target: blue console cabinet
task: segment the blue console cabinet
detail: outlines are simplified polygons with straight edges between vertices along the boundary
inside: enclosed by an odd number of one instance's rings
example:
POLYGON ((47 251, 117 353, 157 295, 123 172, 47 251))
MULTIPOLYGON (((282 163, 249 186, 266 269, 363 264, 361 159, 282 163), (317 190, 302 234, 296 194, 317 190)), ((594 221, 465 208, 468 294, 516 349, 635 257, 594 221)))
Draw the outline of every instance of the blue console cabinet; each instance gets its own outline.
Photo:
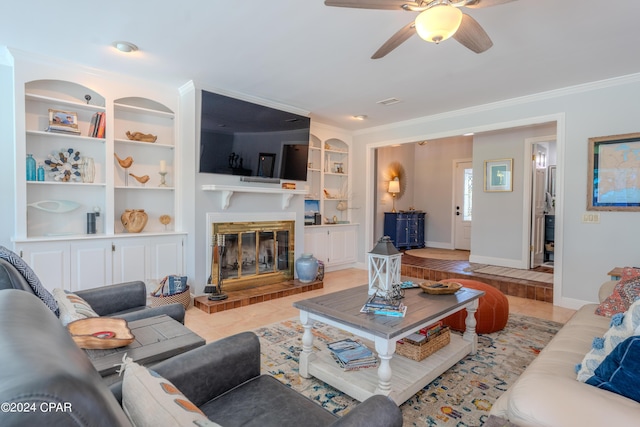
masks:
POLYGON ((421 211, 410 211, 408 212, 385 212, 384 227, 384 234, 390 237, 395 247, 398 249, 421 248, 425 246, 425 213, 421 211))

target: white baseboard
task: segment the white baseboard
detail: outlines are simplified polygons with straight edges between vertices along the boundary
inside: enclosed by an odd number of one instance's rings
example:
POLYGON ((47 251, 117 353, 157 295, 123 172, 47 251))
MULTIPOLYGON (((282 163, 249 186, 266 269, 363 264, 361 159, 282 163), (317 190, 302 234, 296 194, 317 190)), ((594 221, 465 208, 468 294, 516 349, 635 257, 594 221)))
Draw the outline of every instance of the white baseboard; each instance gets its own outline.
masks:
POLYGON ((561 297, 559 302, 554 300, 554 305, 566 308, 577 310, 586 304, 593 304, 595 301, 587 301, 570 298, 561 297))
POLYGON ((439 242, 427 241, 426 243, 425 241, 426 247, 434 248, 454 250, 453 244, 449 242, 439 242))
POLYGON ((527 263, 522 260, 518 260, 499 258, 480 256, 471 254, 469 258, 469 262, 483 264, 487 264, 491 265, 511 268, 522 269, 527 269, 527 263))

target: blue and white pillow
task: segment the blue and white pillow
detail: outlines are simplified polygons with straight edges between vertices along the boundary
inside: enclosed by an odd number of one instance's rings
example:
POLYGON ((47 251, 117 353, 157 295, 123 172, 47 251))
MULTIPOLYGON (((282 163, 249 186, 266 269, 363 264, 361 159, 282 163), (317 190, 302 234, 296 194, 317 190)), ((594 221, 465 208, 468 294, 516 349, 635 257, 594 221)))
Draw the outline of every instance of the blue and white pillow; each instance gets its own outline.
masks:
POLYGON ((32 289, 33 293, 37 296, 54 312, 56 316, 59 316, 59 308, 55 299, 51 293, 44 287, 35 273, 19 256, 5 247, 0 245, 0 258, 5 260, 13 265, 13 267, 17 269, 28 283, 32 289))
POLYGON ((637 386, 640 381, 640 336, 633 336, 628 338, 616 347, 605 359, 595 371, 595 375, 589 378, 586 383, 602 389, 616 393, 634 400, 640 403, 640 387, 637 386))
POLYGON ((581 364, 577 365, 576 369, 578 373, 577 377, 578 381, 585 382, 594 375, 595 371, 608 355, 621 343, 626 339, 635 335, 640 335, 640 299, 634 302, 629 308, 627 312, 615 314, 611 318, 610 329, 601 337, 594 338, 592 348, 585 356, 581 364))

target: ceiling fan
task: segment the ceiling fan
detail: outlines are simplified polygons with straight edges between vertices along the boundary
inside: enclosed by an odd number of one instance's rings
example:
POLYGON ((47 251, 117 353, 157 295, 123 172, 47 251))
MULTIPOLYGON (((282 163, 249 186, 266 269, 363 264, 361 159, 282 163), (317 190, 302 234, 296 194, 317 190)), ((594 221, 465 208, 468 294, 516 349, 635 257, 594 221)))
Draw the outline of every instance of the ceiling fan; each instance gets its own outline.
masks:
POLYGON ((414 12, 420 12, 415 21, 411 22, 398 31, 373 54, 372 59, 378 59, 385 56, 416 33, 423 39, 430 42, 437 43, 452 37, 464 46, 477 53, 481 53, 492 47, 493 43, 485 31, 475 19, 459 9, 463 7, 472 8, 483 8, 507 3, 516 0, 418 0, 414 1, 398 0, 325 0, 326 6, 368 9, 399 10, 414 12))

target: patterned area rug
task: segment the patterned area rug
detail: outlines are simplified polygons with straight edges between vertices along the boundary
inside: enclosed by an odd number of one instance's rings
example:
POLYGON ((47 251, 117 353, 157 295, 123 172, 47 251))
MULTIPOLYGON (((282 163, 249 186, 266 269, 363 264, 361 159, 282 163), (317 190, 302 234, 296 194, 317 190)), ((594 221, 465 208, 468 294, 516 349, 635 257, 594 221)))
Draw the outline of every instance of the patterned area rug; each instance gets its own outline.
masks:
POLYGON ((495 266, 491 266, 480 264, 473 264, 464 271, 472 271, 476 273, 481 273, 514 278, 553 284, 553 274, 551 273, 540 272, 529 270, 495 266))
MULTIPOLYGON (((474 355, 469 355, 407 401, 401 405, 405 426, 435 427, 442 426, 482 426, 488 419, 492 404, 518 377, 561 327, 560 323, 515 314, 511 314, 506 328, 498 332, 479 336, 478 352, 474 355)), ((262 372, 270 374, 334 413, 344 416, 357 401, 315 378, 307 379, 301 378, 298 373, 298 359, 302 345, 301 340, 303 328, 296 318, 253 330, 260 337, 262 352, 262 372)), ((316 322, 313 329, 315 346, 319 346, 338 339, 349 337, 347 333, 331 326, 316 322)))

